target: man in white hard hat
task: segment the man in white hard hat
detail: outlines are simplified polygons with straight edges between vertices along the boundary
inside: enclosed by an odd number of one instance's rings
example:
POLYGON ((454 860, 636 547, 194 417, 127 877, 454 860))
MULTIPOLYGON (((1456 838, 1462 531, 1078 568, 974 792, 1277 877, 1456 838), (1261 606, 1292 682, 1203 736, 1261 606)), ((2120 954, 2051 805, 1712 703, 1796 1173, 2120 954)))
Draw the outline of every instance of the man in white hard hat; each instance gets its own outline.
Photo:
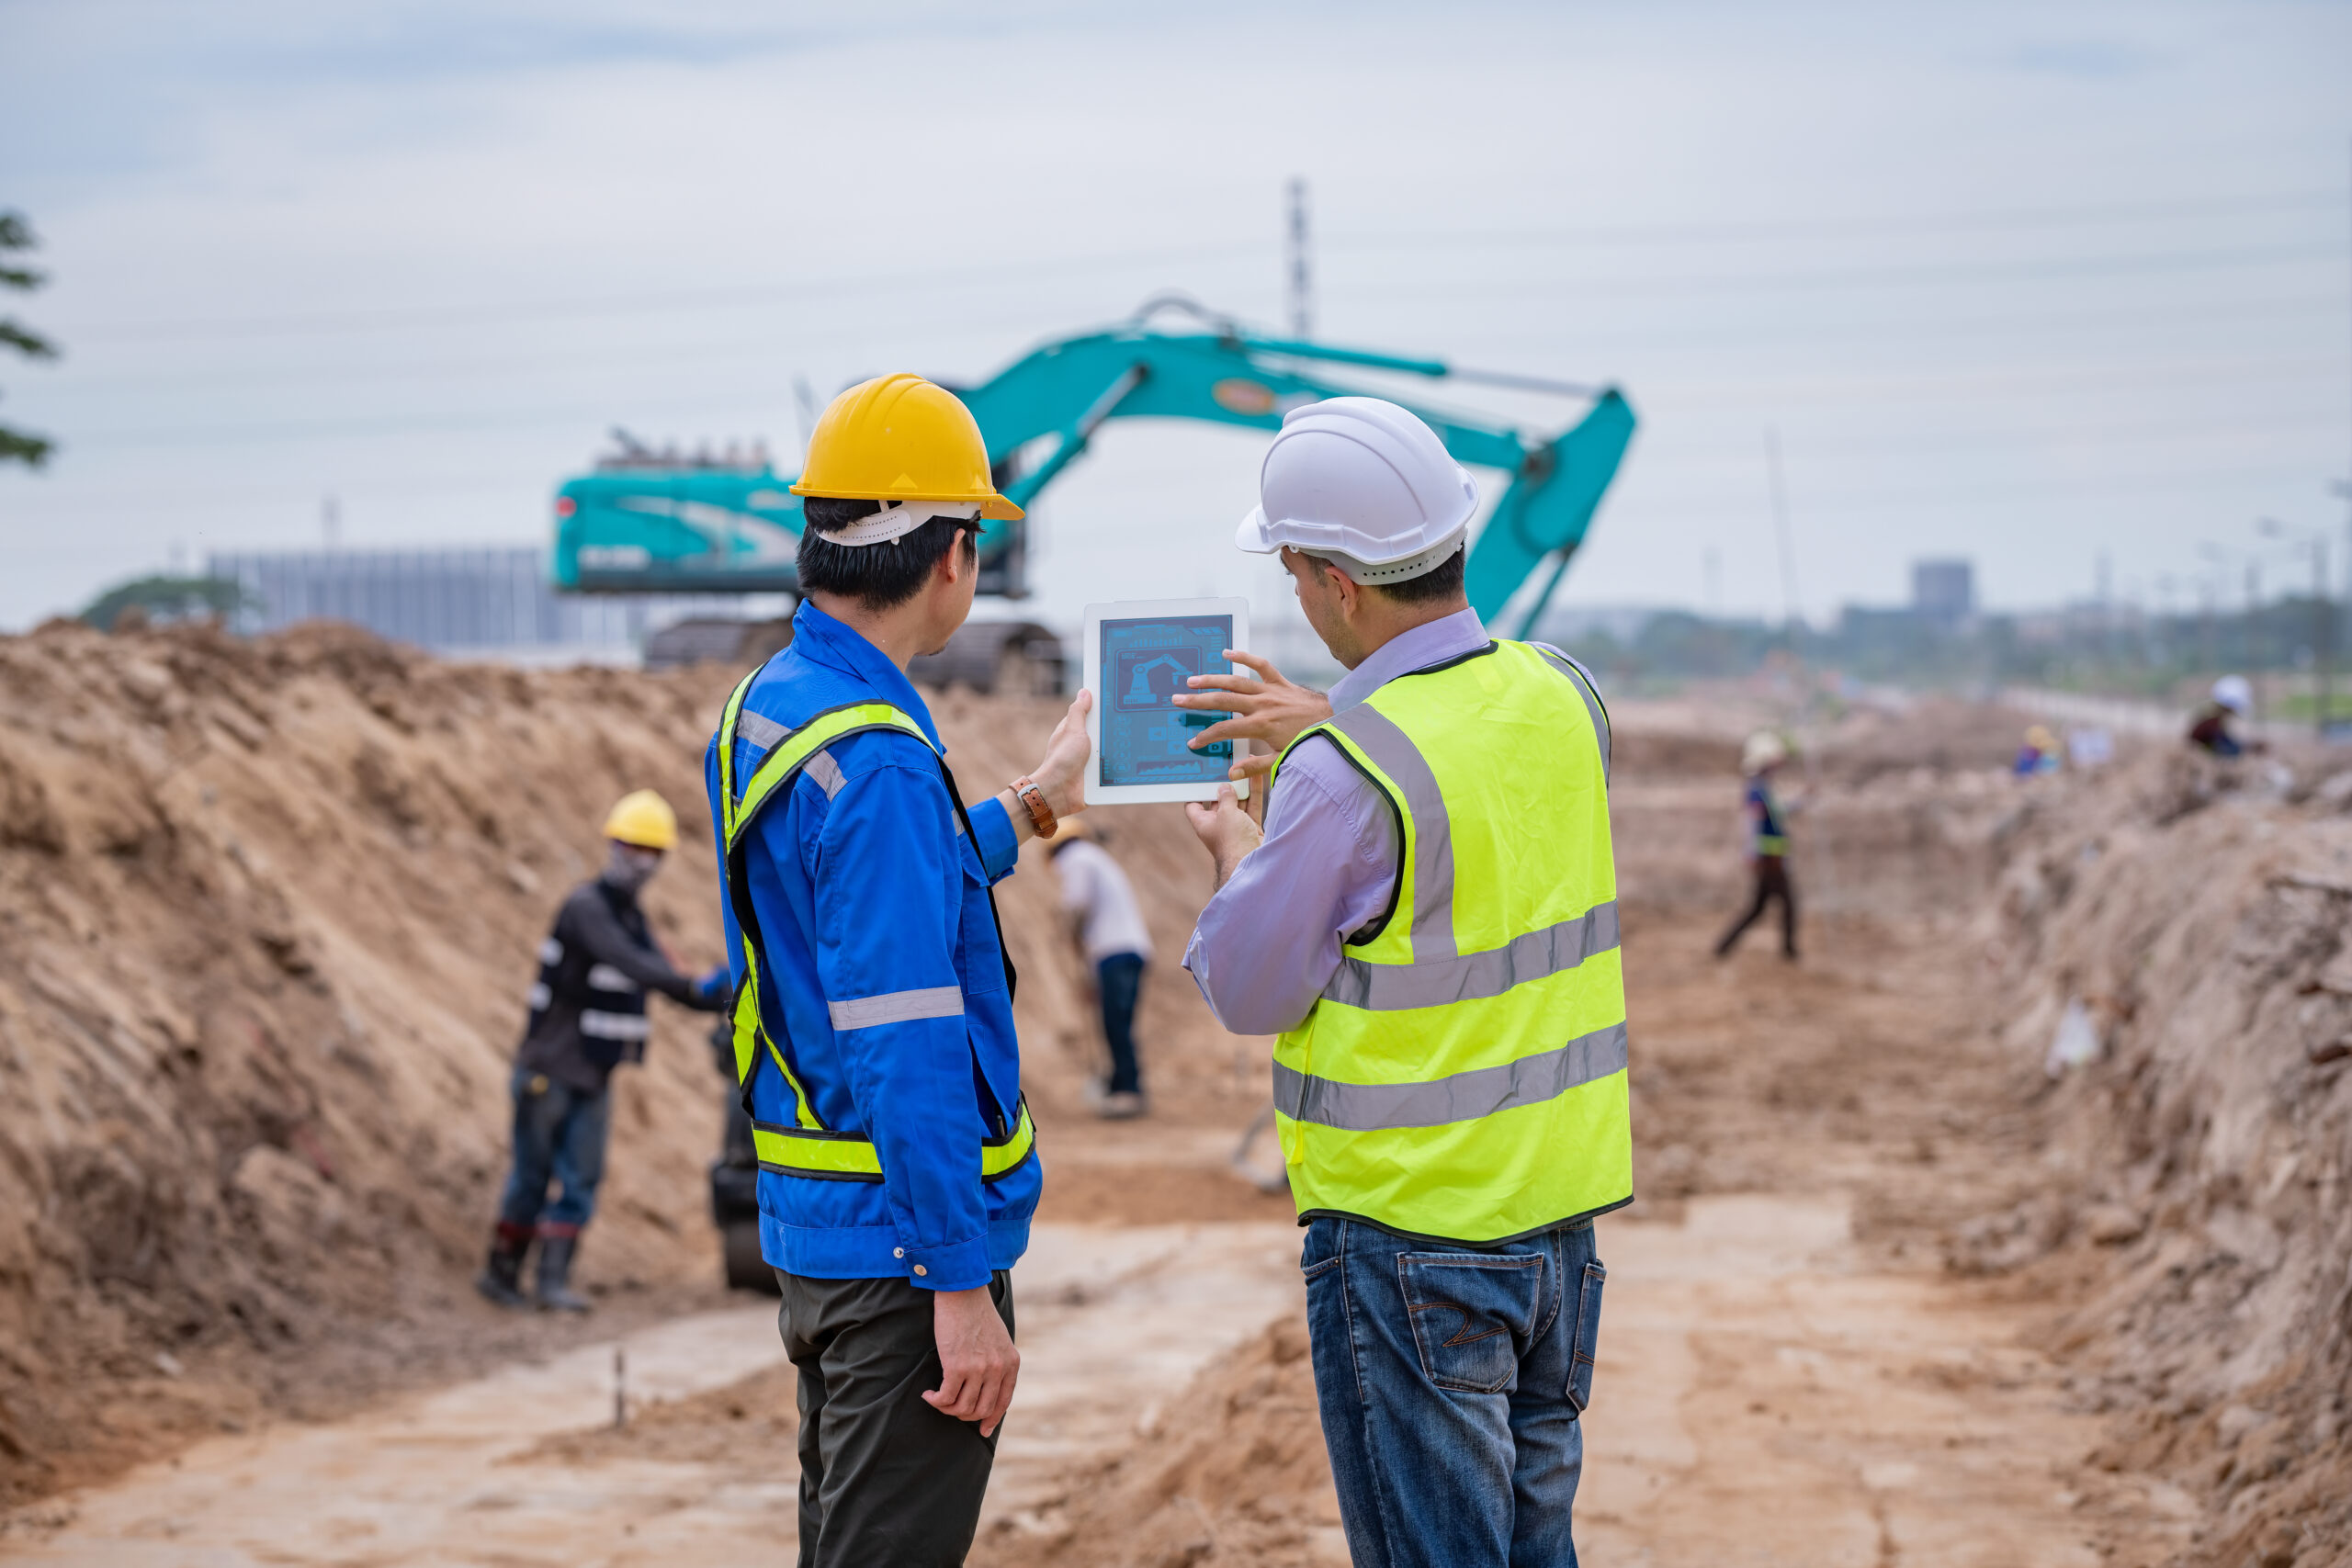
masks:
POLYGON ((1306 1239, 1303 1260, 1318 1403, 1351 1555, 1360 1566, 1573 1563, 1572 1521, 1604 1280, 1590 1222, 1632 1198, 1625 1021, 1607 799, 1609 724, 1589 676, 1555 649, 1491 638, 1464 597, 1464 550, 1478 490, 1426 424, 1394 403, 1351 396, 1293 411, 1268 452, 1240 547, 1281 556, 1308 622, 1348 672, 1326 699, 1285 681, 1264 660, 1239 656, 1262 680, 1197 676, 1187 705, 1234 713, 1194 740, 1265 739, 1281 752, 1233 769, 1265 775, 1263 831, 1229 790, 1187 811, 1214 860, 1217 891, 1203 912, 1185 963, 1227 1029, 1278 1035, 1273 1068, 1277 1125, 1306 1239))
POLYGON ((2186 739, 2214 756, 2233 757, 2262 749, 2259 741, 2250 745, 2241 740, 2231 728, 2231 720, 2249 715, 2252 705, 2252 686, 2243 675, 2229 674, 2215 680, 2209 701, 2197 714, 2186 739))
POLYGON ((1714 949, 1716 958, 1726 958, 1746 931, 1764 914, 1770 903, 1777 900, 1781 907, 1783 958, 1791 963, 1798 959, 1796 899, 1787 865, 1789 845, 1785 813, 1772 787, 1774 775, 1788 758, 1788 748, 1777 733, 1758 730, 1747 739, 1742 753, 1743 808, 1749 840, 1748 859, 1753 880, 1753 897, 1746 912, 1725 931, 1714 949))

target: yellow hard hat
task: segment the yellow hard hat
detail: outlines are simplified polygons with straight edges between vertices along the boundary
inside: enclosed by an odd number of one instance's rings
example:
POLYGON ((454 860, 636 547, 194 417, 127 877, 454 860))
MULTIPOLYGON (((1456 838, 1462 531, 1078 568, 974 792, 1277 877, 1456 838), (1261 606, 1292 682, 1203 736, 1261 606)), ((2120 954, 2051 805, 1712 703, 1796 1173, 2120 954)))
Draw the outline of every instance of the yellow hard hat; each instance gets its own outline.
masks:
POLYGON ((672 807, 657 793, 644 788, 625 795, 612 808, 604 823, 605 837, 640 848, 667 852, 677 842, 677 820, 672 807))
POLYGON ((790 491, 797 495, 886 502, 977 502, 983 519, 1019 520, 1024 513, 995 489, 983 437, 971 412, 957 396, 913 374, 898 373, 869 379, 841 393, 827 407, 811 434, 805 470, 790 491))

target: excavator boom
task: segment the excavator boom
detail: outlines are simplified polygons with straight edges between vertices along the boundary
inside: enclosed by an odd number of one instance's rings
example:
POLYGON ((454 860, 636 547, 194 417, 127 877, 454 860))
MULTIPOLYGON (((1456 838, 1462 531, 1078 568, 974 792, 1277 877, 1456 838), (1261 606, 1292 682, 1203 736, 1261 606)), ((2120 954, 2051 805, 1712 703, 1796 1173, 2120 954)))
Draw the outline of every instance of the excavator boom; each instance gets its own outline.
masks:
MULTIPOLYGON (((1465 563, 1470 604, 1489 619, 1550 561, 1548 579, 1520 616, 1520 633, 1533 623, 1583 537, 1632 437, 1635 416, 1621 392, 1462 369, 1445 364, 1253 334, 1181 299, 1159 299, 1122 325, 1044 344, 981 386, 956 389, 973 412, 987 441, 1001 489, 1024 508, 1088 448, 1100 426, 1115 418, 1190 418, 1272 432, 1293 407, 1363 389, 1327 378, 1330 369, 1354 369, 1572 395, 1590 403, 1579 422, 1551 438, 1531 437, 1510 424, 1402 401, 1430 424, 1458 461, 1511 476, 1465 563), (1193 331, 1164 331, 1153 321, 1171 307, 1194 315, 1193 331)), ((793 559, 800 526, 799 501, 767 466, 667 463, 632 446, 558 491, 557 585, 582 592, 794 591, 793 559)), ((990 527, 982 552, 980 591, 1016 598, 1025 594, 1025 535, 1019 524, 990 527)))

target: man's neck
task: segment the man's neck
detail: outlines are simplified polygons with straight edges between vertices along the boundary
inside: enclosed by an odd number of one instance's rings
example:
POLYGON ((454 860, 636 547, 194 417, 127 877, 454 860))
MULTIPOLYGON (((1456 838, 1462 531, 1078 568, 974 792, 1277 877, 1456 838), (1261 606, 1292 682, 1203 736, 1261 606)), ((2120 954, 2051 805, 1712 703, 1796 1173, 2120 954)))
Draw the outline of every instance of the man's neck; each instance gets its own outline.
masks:
POLYGON ((1416 628, 1440 621, 1468 608, 1466 598, 1429 604, 1376 603, 1368 596, 1363 603, 1365 612, 1350 627, 1359 641, 1355 659, 1340 660, 1349 670, 1355 670, 1392 641, 1416 628))
POLYGON ((932 634, 924 594, 920 594, 907 603, 879 611, 869 610, 857 599, 823 591, 811 591, 806 597, 819 611, 855 631, 904 672, 913 658, 923 652, 932 634))

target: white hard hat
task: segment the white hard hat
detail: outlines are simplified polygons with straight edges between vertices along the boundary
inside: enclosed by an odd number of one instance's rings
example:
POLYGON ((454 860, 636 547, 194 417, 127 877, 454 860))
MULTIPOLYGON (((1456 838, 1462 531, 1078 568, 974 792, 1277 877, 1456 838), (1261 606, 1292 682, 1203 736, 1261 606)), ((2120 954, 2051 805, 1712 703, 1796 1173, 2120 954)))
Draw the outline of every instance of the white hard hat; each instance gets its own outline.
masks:
POLYGON ((2252 693, 2248 681, 2241 675, 2225 675, 2216 680, 2211 689, 2211 700, 2231 712, 2244 714, 2252 707, 2252 693))
POLYGON ((1786 761, 1788 754, 1785 744, 1778 734, 1768 730, 1760 730, 1750 735, 1744 745, 1741 764, 1744 773, 1753 773, 1766 767, 1786 761))
POLYGON ((1286 546, 1333 560, 1357 582, 1394 582, 1418 577, 1443 563, 1460 547, 1478 500, 1478 487, 1426 423, 1397 404, 1369 397, 1346 396, 1298 407, 1288 414, 1261 463, 1259 506, 1241 523, 1236 543, 1246 552, 1267 554, 1286 546))

